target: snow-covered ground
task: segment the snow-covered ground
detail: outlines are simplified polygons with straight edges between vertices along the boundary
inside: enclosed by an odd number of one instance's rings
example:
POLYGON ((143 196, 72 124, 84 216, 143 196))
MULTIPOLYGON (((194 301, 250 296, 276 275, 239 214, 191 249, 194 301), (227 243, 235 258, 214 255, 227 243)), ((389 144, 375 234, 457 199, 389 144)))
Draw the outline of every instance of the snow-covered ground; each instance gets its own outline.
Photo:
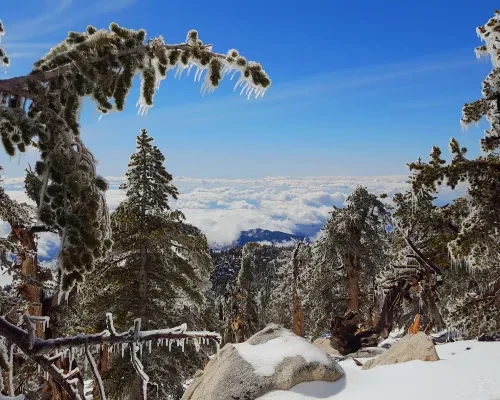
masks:
POLYGON ((441 360, 436 362, 415 361, 393 365, 379 366, 363 372, 351 359, 340 363, 346 372, 346 377, 337 382, 312 382, 299 384, 289 391, 275 391, 262 396, 257 400, 361 400, 365 399, 374 400, 449 400, 500 400, 500 342, 461 341, 436 346, 441 360))

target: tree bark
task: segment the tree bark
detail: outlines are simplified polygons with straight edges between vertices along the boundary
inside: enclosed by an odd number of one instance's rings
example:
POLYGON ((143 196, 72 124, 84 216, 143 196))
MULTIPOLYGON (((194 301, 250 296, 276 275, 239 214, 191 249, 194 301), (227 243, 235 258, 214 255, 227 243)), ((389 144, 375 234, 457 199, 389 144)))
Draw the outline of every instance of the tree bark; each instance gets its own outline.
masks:
MULTIPOLYGON (((144 328, 148 328, 148 324, 146 319, 144 318, 147 310, 147 296, 148 288, 147 263, 148 259, 147 254, 147 249, 146 245, 143 241, 140 246, 140 259, 139 284, 139 313, 138 317, 140 318, 144 328)), ((142 381, 139 375, 136 374, 131 384, 131 400, 143 400, 142 389, 142 381)))
POLYGON ((359 283, 360 274, 359 267, 359 261, 357 256, 353 254, 348 254, 348 262, 346 267, 347 277, 347 284, 348 306, 348 311, 359 312, 360 301, 359 300, 359 290, 360 292, 359 283))
POLYGON ((301 301, 296 291, 294 291, 293 296, 293 332, 297 335, 302 337, 305 335, 304 328, 304 314, 301 308, 301 301))
MULTIPOLYGON (((21 265, 20 274, 24 281, 18 288, 19 294, 29 303, 27 311, 30 315, 37 316, 42 316, 41 292, 37 282, 39 282, 38 269, 37 248, 33 233, 28 229, 22 226, 12 224, 11 227, 13 233, 21 245, 23 250, 17 255, 21 261, 21 265)), ((38 323, 36 333, 38 337, 43 337, 43 332, 38 323)))
POLYGON ((444 329, 445 325, 438 307, 435 301, 431 290, 427 289, 424 293, 424 297, 427 308, 431 321, 432 325, 439 330, 444 329))
POLYGON ((304 314, 302 310, 302 306, 300 297, 298 295, 297 290, 300 271, 299 270, 299 266, 298 253, 300 249, 301 243, 298 243, 293 254, 293 313, 293 332, 297 335, 302 337, 305 335, 304 322, 304 314))

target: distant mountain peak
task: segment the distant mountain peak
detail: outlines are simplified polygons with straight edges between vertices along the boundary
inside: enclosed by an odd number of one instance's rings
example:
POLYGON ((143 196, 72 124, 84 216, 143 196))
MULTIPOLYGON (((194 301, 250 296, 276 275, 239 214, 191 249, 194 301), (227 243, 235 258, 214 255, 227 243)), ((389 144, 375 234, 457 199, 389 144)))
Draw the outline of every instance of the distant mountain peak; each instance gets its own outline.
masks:
POLYGON ((235 246, 242 246, 247 243, 254 242, 263 242, 275 245, 280 245, 290 244, 294 241, 302 241, 307 238, 306 236, 289 233, 278 231, 273 231, 259 228, 255 228, 250 230, 242 231, 239 236, 237 240, 232 244, 235 246))

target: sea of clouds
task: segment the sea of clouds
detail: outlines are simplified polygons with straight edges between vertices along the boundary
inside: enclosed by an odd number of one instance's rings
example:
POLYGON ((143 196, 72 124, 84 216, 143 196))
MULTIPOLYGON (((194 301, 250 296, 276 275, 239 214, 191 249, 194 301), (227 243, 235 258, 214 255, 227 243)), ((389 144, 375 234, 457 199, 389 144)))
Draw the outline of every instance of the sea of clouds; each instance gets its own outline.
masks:
MULTIPOLYGON (((238 238, 240 231, 258 228, 281 231, 291 233, 301 231, 301 226, 323 224, 328 218, 333 206, 342 207, 347 197, 359 185, 367 187, 369 191, 375 194, 387 193, 389 197, 408 188, 408 176, 338 177, 305 177, 301 178, 279 177, 269 177, 258 179, 201 179, 182 177, 174 179, 174 183, 178 188, 180 193, 179 200, 171 202, 173 208, 177 208, 183 211, 189 223, 196 225, 207 235, 210 245, 228 245, 238 238)), ((124 181, 124 177, 107 177, 110 187, 107 193, 108 205, 112 211, 124 199, 125 193, 117 188, 124 181)), ((4 178, 2 185, 11 197, 19 201, 28 201, 23 189, 23 178, 4 178)), ((447 202, 464 192, 444 188, 439 195, 439 202, 447 202)), ((0 235, 4 235, 8 230, 8 226, 0 224, 0 235)), ((56 239, 50 235, 48 246, 52 245, 56 239)))
MULTIPOLYGON (((188 222, 200 228, 207 236, 210 246, 223 246, 232 244, 238 237, 241 231, 258 228, 294 233, 300 232, 307 226, 324 224, 328 218, 333 206, 342 207, 348 195, 358 186, 362 185, 375 194, 386 193, 390 198, 396 193, 408 189, 407 176, 331 177, 305 177, 301 178, 279 177, 270 177, 258 179, 201 179, 182 177, 173 180, 180 193, 179 199, 171 202, 172 207, 183 211, 188 222)), ((107 193, 107 203, 113 211, 125 197, 124 192, 117 187, 124 181, 124 177, 107 177, 110 187, 107 193)), ((23 178, 4 178, 2 185, 12 199, 29 202, 23 190, 23 178)), ((58 237, 53 234, 43 234, 38 245, 41 258, 50 258, 58 246, 58 237)), ((439 203, 445 203, 462 194, 463 190, 452 191, 445 187, 439 194, 439 203)), ((10 230, 8 224, 0 221, 0 237, 6 237, 10 230)), ((0 286, 5 279, 0 273, 0 286)))

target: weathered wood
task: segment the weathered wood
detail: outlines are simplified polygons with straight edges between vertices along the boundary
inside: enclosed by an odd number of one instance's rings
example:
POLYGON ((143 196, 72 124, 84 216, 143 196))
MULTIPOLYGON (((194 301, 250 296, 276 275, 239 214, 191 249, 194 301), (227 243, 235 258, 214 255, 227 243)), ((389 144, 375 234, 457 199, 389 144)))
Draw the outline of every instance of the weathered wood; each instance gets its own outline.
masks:
POLYGON ((352 354, 362 348, 364 343, 365 347, 372 346, 374 342, 376 343, 378 336, 375 328, 369 328, 367 329, 358 327, 360 320, 359 314, 349 311, 343 317, 337 316, 331 321, 330 332, 331 336, 330 341, 331 346, 338 351, 342 355, 352 354))

